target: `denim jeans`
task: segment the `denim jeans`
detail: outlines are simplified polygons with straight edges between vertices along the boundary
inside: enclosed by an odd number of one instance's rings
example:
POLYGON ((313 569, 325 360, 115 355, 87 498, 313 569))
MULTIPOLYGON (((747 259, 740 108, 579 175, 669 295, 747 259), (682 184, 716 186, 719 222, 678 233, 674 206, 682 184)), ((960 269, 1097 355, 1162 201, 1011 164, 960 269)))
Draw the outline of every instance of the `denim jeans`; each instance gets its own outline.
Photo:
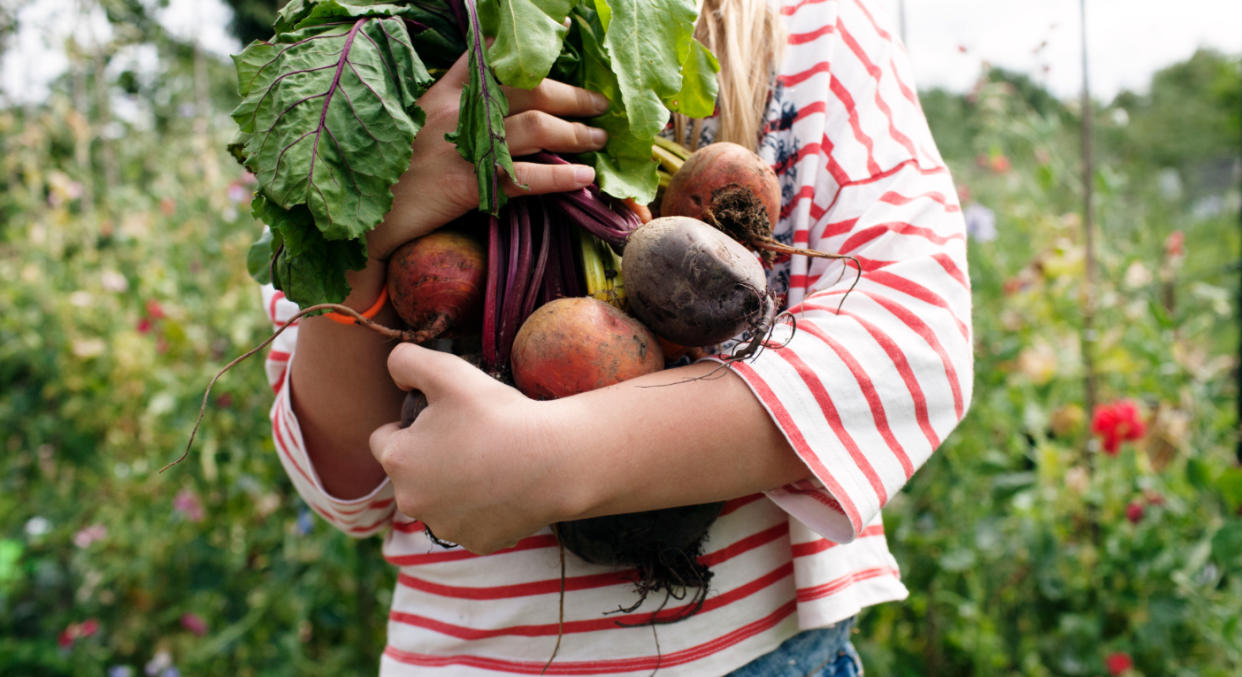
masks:
POLYGON ((730 673, 725 677, 860 677, 863 673, 861 661, 849 638, 855 619, 849 618, 829 627, 804 631, 788 639, 773 651, 730 673))

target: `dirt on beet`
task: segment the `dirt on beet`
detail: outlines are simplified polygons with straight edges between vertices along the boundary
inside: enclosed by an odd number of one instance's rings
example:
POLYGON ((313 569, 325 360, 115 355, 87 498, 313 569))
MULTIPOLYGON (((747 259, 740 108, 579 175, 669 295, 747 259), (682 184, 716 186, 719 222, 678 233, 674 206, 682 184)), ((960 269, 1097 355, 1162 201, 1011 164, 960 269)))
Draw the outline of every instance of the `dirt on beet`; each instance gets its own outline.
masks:
POLYGON ((772 240, 772 229, 767 207, 749 189, 731 184, 713 192, 710 203, 704 207, 701 217, 702 220, 722 231, 748 248, 757 251, 766 266, 771 266, 777 254, 764 246, 772 240))

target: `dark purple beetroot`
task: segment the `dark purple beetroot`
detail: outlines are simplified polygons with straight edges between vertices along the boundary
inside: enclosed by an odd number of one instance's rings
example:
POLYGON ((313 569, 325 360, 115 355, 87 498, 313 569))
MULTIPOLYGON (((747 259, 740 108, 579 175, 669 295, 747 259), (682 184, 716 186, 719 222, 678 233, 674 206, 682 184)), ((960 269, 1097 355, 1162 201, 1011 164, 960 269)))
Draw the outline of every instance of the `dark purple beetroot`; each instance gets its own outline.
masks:
POLYGON ((760 324, 769 306, 766 275, 756 256, 723 232, 697 219, 677 216, 655 218, 635 230, 628 239, 622 257, 622 275, 631 312, 658 335, 677 344, 690 347, 714 345, 760 324))

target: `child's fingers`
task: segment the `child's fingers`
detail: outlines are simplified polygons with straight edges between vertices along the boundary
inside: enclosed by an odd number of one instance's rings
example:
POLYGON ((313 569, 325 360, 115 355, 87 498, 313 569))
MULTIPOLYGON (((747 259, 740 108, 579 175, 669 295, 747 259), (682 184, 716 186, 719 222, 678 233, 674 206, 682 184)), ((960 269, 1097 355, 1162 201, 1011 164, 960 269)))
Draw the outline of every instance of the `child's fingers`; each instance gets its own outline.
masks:
POLYGON ((556 165, 520 162, 515 162, 514 166, 515 176, 513 180, 506 180, 504 190, 510 197, 571 191, 581 189, 593 183, 595 176, 594 169, 587 165, 572 164, 556 165))
POLYGON ((545 79, 533 89, 503 88, 508 99, 511 113, 516 113, 531 110, 539 110, 562 117, 581 118, 598 116, 607 111, 609 106, 607 98, 600 94, 584 89, 549 79, 545 79))
POLYGON ((601 129, 566 120, 542 111, 531 110, 509 116, 505 122, 506 135, 511 154, 516 158, 543 150, 555 152, 575 153, 602 149, 607 141, 607 133, 601 129))

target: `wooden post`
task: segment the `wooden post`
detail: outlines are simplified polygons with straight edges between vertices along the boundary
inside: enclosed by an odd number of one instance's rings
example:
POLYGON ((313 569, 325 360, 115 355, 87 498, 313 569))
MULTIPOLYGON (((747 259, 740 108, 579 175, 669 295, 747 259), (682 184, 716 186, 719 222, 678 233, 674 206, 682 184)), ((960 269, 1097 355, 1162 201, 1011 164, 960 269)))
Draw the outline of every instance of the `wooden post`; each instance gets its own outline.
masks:
POLYGON ((1084 403, 1088 416, 1092 416, 1097 402, 1097 388, 1094 355, 1096 337, 1095 322, 1095 292, 1096 266, 1093 203, 1093 181, 1094 167, 1092 145, 1092 104, 1090 94, 1088 70, 1088 46, 1086 12, 1086 0, 1080 0, 1082 79, 1081 102, 1081 136, 1083 200, 1082 207, 1082 224, 1084 236, 1085 264, 1082 299, 1083 303, 1082 331, 1080 335, 1084 375, 1084 403))

